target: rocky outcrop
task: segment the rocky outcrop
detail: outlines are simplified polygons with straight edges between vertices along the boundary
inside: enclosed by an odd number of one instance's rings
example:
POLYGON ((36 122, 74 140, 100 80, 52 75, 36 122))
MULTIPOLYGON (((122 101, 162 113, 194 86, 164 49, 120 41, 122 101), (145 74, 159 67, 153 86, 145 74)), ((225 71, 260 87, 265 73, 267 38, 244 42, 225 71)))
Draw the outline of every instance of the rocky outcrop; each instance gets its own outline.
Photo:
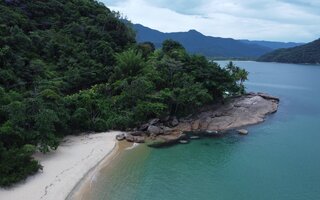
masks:
MULTIPOLYGON (((216 104, 204 107, 198 112, 185 118, 167 117, 164 119, 153 119, 137 128, 138 132, 128 133, 125 137, 126 140, 132 142, 146 142, 149 146, 156 147, 178 143, 179 141, 188 139, 187 133, 192 133, 193 135, 202 134, 208 136, 218 136, 228 130, 233 130, 245 126, 263 122, 266 115, 276 112, 278 108, 279 98, 263 93, 248 93, 248 94, 231 98, 227 100, 224 104, 216 104)), ((249 133, 245 130, 238 130, 239 133, 245 135, 249 133)), ((117 139, 123 139, 123 137, 117 136, 117 139)))
POLYGON ((152 135, 156 136, 161 134, 165 132, 164 131, 163 129, 159 127, 154 125, 150 125, 147 129, 147 132, 151 135, 152 135))
POLYGON ((117 136, 116 134, 116 139, 119 141, 121 141, 125 139, 125 137, 126 139, 125 134, 118 134, 117 136))
POLYGON ((151 147, 161 147, 171 145, 176 143, 180 141, 188 138, 186 134, 185 134, 180 131, 176 131, 178 132, 173 132, 170 134, 164 135, 160 135, 157 137, 153 138, 149 138, 147 141, 147 145, 151 147))
POLYGON ((144 143, 146 138, 146 135, 144 133, 138 132, 132 132, 134 133, 129 133, 116 135, 116 139, 119 141, 125 140, 129 142, 140 143, 144 143), (138 133, 140 134, 137 134, 138 133))
MULTIPOLYGON (((210 107, 196 115, 191 119, 189 123, 191 127, 191 131, 222 131, 234 129, 241 127, 258 123, 263 122, 266 115, 276 112, 278 108, 279 99, 265 94, 254 94, 250 94, 241 96, 240 97, 232 98, 223 105, 216 107, 210 108, 210 107)), ((182 129, 189 130, 188 126, 182 123, 182 129)), ((177 125, 181 127, 181 124, 177 125)))

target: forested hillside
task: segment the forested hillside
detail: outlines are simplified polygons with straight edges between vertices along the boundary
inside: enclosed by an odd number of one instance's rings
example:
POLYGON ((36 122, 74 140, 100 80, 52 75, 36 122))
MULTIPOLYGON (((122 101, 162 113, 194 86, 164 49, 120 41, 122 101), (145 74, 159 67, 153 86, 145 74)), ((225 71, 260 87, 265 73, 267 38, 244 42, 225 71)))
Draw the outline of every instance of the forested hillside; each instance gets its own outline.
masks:
POLYGON ((266 54, 262 56, 257 61, 270 62, 293 63, 300 63, 319 64, 320 62, 320 39, 319 39, 312 42, 308 43, 307 44, 295 47, 286 49, 280 49, 266 54))
POLYGON ((269 48, 273 50, 284 48, 290 48, 298 46, 305 44, 305 43, 286 42, 281 42, 265 41, 258 41, 252 40, 254 41, 246 40, 239 40, 242 42, 249 44, 255 44, 261 46, 263 46, 269 48))
POLYGON ((227 68, 220 68, 216 63, 208 62, 204 56, 189 55, 180 43, 170 40, 164 41, 161 49, 155 50, 153 43, 136 44, 134 32, 119 19, 119 15, 111 11, 102 4, 92 0, 42 0, 38 1, 22 0, 5 0, 0 3, 0 159, 0 186, 8 186, 25 178, 30 174, 35 173, 41 168, 38 162, 32 159, 32 154, 37 151, 47 152, 57 148, 60 139, 69 134, 91 131, 105 131, 111 129, 124 129, 138 125, 153 117, 164 117, 170 115, 185 115, 205 104, 221 99, 226 91, 235 94, 245 91, 242 82, 248 77, 246 72, 230 63, 227 68))

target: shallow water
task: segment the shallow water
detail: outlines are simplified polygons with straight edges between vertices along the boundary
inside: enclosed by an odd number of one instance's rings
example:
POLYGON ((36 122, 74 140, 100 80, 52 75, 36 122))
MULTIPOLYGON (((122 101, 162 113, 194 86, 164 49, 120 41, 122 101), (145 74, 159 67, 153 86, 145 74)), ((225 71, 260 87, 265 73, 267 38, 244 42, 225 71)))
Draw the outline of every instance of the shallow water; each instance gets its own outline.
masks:
MULTIPOLYGON (((196 140, 187 145, 179 145, 168 148, 158 149, 151 149, 141 145, 131 150, 125 151, 109 166, 101 170, 92 184, 92 190, 87 194, 86 199, 103 200, 187 200, 210 199, 232 200, 236 199, 255 200, 268 200, 272 199, 283 200, 320 200, 320 70, 320 66, 248 62, 234 62, 239 66, 246 68, 250 73, 246 86, 248 91, 257 91, 266 92, 281 98, 279 109, 277 113, 268 117, 265 123, 248 127, 249 135, 243 136, 232 133, 226 134, 225 137, 196 140)), ((218 62, 223 65, 227 62, 218 62)))

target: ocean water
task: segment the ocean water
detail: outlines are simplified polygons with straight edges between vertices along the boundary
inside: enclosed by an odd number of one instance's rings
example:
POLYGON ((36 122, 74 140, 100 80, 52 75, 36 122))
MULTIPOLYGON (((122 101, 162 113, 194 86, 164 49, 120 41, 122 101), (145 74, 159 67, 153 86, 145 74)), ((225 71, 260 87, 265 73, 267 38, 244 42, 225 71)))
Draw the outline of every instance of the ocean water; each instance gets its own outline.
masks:
MULTIPOLYGON (((186 145, 177 145, 169 148, 153 149, 140 145, 134 149, 125 151, 109 165, 101 170, 92 182, 90 191, 86 194, 84 199, 105 200, 233 200, 320 200, 320 66, 312 65, 301 65, 270 63, 244 62, 234 62, 250 72, 249 79, 246 84, 247 91, 266 92, 272 95, 280 97, 281 101, 278 112, 268 117, 264 123, 247 127, 249 135, 243 136, 233 133, 229 133, 222 137, 195 140, 186 145)), ((227 62, 218 62, 223 66, 227 62)))

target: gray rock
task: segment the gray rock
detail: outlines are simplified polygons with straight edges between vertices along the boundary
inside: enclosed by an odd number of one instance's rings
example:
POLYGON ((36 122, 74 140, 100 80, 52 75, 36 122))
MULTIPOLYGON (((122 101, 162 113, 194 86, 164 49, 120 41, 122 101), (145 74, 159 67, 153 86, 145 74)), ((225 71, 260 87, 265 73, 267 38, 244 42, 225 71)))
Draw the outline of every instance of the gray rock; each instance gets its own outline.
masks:
POLYGON ((116 139, 119 141, 121 141, 125 139, 125 134, 118 134, 117 136, 116 134, 116 139))
POLYGON ((133 136, 141 136, 145 134, 143 131, 137 131, 129 133, 133 136))
POLYGON ((191 130, 191 124, 188 122, 182 122, 184 123, 179 123, 179 125, 174 128, 178 130, 179 130, 183 132, 190 132, 191 130))
MULTIPOLYGON (((192 131, 221 131, 230 130, 245 126, 259 123, 263 122, 266 115, 273 113, 277 111, 279 102, 276 97, 264 94, 256 94, 252 93, 249 95, 245 95, 237 97, 230 98, 225 104, 216 106, 209 107, 208 109, 204 110, 196 115, 191 123, 192 127, 192 131)), ((176 128, 180 130, 181 122, 176 128)))
POLYGON ((238 133, 242 135, 247 135, 248 134, 248 130, 244 129, 241 129, 237 130, 238 133))
POLYGON ((127 133, 125 138, 127 138, 125 139, 129 142, 134 142, 134 136, 130 135, 132 134, 127 133))
POLYGON ((196 119, 198 120, 194 120, 191 124, 191 129, 194 130, 199 130, 200 120, 196 119))
POLYGON ((157 124, 160 120, 161 119, 155 118, 153 120, 152 118, 149 122, 149 125, 153 125, 157 124))
POLYGON ((145 141, 145 137, 143 136, 135 136, 129 133, 127 133, 125 137, 126 139, 126 141, 131 142, 140 143, 144 143, 145 141))
POLYGON ((258 95, 266 99, 274 100, 279 102, 281 100, 277 97, 275 97, 265 93, 258 93, 258 95))
POLYGON ((145 141, 145 137, 141 136, 135 136, 134 138, 134 142, 137 143, 144 143, 145 141))
POLYGON ((160 128, 156 126, 152 125, 150 125, 147 130, 149 134, 154 135, 159 135, 163 133, 163 130, 160 128))
POLYGON ((166 134, 171 134, 172 130, 173 129, 166 126, 161 126, 162 131, 163 129, 163 134, 168 135, 166 134))
POLYGON ((171 126, 174 127, 178 125, 179 123, 178 119, 175 117, 173 117, 170 123, 171 126))
POLYGON ((148 123, 141 125, 138 130, 141 131, 146 131, 148 129, 149 125, 148 123))
POLYGON ((190 142, 187 140, 179 140, 180 145, 181 144, 186 144, 190 142))

